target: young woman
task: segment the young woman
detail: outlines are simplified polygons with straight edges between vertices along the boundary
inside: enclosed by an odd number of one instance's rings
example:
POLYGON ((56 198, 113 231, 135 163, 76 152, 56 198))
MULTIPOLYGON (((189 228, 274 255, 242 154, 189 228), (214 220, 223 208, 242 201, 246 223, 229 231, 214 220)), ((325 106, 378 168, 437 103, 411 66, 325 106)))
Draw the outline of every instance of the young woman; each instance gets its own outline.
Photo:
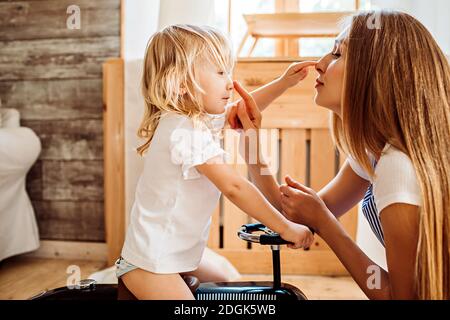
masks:
MULTIPOLYGON (((271 202, 293 221, 310 226, 327 242, 361 288, 370 299, 450 299, 450 106, 450 69, 447 59, 431 35, 421 23, 405 13, 380 11, 355 14, 348 26, 337 39, 332 52, 324 56, 315 66, 318 73, 316 103, 333 111, 332 129, 336 145, 349 157, 336 177, 318 193, 286 176, 286 185, 278 186, 273 177, 259 174, 263 163, 250 165, 250 172, 256 184, 271 202), (388 270, 378 267, 352 240, 336 219, 363 199, 362 209, 377 238, 385 246, 388 270), (369 27, 375 13, 381 23, 378 28, 369 27)), ((261 116, 257 107, 261 94, 256 92, 246 98, 246 108, 236 108, 228 115, 231 126, 236 127, 238 118, 245 130, 258 128, 261 116)), ((259 107, 262 111, 267 104, 267 89, 264 101, 259 107)))

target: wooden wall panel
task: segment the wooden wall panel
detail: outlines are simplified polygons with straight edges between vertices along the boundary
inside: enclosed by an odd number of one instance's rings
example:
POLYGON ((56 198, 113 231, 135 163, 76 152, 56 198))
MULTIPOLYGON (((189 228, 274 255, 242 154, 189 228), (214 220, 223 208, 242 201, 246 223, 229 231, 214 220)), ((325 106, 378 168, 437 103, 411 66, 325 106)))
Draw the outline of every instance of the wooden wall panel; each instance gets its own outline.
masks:
POLYGON ((103 173, 102 160, 97 161, 44 161, 42 166, 43 182, 43 200, 66 200, 89 201, 103 201, 103 173))
POLYGON ((28 173, 27 178, 27 190, 31 200, 63 201, 67 200, 74 201, 103 201, 103 169, 99 162, 103 160, 89 161, 76 161, 38 160, 28 173))
POLYGON ((75 241, 95 241, 104 242, 104 231, 103 201, 33 201, 33 205, 38 223, 38 227, 41 239, 45 239, 75 241))
POLYGON ((22 125, 29 127, 39 135, 42 145, 42 149, 40 159, 51 160, 99 160, 103 159, 103 143, 102 139, 103 135, 102 120, 98 119, 90 119, 86 120, 58 120, 26 121, 22 121, 22 125))
POLYGON ((116 56, 119 51, 119 37, 115 36, 108 36, 106 37, 73 38, 55 39, 25 40, 2 41, 0 51, 2 58, 0 61, 0 80, 19 80, 42 79, 97 78, 101 77, 102 63, 106 58, 116 56))
POLYGON ((71 0, 53 0, 49 1, 0 1, 0 40, 20 40, 39 39, 62 38, 97 37, 106 36, 119 36, 120 8, 120 0, 79 0, 75 1, 71 0), (70 14, 67 14, 67 8, 74 4, 80 7, 81 29, 68 29, 66 26, 66 21, 70 14))
POLYGON ((26 179, 26 189, 30 198, 31 199, 36 201, 38 200, 42 200, 43 198, 43 194, 42 189, 43 191, 42 170, 42 161, 38 160, 32 167, 28 173, 26 179))
POLYGON ((52 80, 44 81, 0 81, 0 91, 2 94, 2 104, 11 108, 18 109, 23 120, 61 120, 84 119, 102 119, 102 106, 99 102, 102 98, 102 80, 98 78, 96 79, 85 79, 81 81, 77 79, 52 80))
POLYGON ((42 149, 39 159, 31 169, 27 178, 27 189, 36 212, 41 240, 105 241, 105 232, 103 202, 103 137, 102 64, 107 58, 120 56, 120 0, 74 1, 69 0, 0 1, 0 97, 3 108, 15 108, 21 113, 21 124, 34 130, 41 139, 42 149), (81 29, 67 29, 67 7, 72 4, 80 6, 81 29))

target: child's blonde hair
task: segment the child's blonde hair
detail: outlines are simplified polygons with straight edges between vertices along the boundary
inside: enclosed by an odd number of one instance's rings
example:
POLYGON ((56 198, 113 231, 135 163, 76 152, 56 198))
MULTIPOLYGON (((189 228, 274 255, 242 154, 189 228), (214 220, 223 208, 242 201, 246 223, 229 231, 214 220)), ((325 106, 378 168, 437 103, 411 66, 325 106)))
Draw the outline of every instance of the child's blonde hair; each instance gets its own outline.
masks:
POLYGON ((234 62, 231 46, 228 39, 219 31, 211 27, 202 27, 190 25, 171 25, 153 35, 148 42, 143 66, 142 87, 142 92, 145 102, 145 112, 138 131, 138 136, 147 139, 145 143, 136 149, 141 156, 148 149, 161 115, 164 110, 188 116, 196 121, 205 116, 200 93, 205 93, 196 81, 196 65, 207 60, 225 72, 231 72, 234 62))

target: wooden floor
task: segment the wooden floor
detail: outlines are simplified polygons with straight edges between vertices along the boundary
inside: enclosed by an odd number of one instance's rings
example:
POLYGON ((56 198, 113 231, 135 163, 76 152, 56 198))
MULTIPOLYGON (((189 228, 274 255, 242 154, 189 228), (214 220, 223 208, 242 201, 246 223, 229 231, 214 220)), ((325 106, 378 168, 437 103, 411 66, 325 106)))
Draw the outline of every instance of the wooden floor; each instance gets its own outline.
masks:
MULTIPOLYGON (((0 262, 0 300, 11 299, 26 299, 48 289, 65 286, 70 275, 67 270, 70 266, 75 265, 80 267, 81 279, 86 278, 92 273, 107 267, 104 262, 92 261, 36 258, 23 256, 16 256, 0 262)), ((283 276, 282 281, 294 285, 302 290, 309 299, 366 299, 364 294, 350 277, 295 276, 290 275, 288 276, 283 276)), ((265 275, 243 275, 243 280, 271 280, 271 276, 265 275)))

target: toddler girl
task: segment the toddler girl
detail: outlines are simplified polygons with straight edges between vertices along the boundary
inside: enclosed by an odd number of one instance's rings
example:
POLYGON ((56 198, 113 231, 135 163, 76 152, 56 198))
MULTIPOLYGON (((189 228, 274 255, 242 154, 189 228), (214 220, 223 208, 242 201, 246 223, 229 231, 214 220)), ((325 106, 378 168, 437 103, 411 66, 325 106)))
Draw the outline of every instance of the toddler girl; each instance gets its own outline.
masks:
POLYGON ((144 168, 138 182, 126 237, 120 258, 117 262, 117 274, 131 293, 139 299, 193 299, 193 295, 181 276, 187 274, 196 275, 200 281, 215 281, 214 271, 206 264, 200 263, 207 242, 212 214, 218 203, 221 192, 238 207, 292 243, 292 247, 309 247, 314 237, 307 227, 291 222, 267 201, 254 185, 235 171, 224 159, 225 152, 219 142, 219 135, 224 126, 226 111, 234 86, 230 77, 234 61, 228 40, 219 32, 211 28, 185 25, 175 25, 168 27, 152 36, 148 44, 144 61, 142 84, 142 91, 146 106, 145 112, 138 134, 147 140, 137 151, 144 157, 144 168))

